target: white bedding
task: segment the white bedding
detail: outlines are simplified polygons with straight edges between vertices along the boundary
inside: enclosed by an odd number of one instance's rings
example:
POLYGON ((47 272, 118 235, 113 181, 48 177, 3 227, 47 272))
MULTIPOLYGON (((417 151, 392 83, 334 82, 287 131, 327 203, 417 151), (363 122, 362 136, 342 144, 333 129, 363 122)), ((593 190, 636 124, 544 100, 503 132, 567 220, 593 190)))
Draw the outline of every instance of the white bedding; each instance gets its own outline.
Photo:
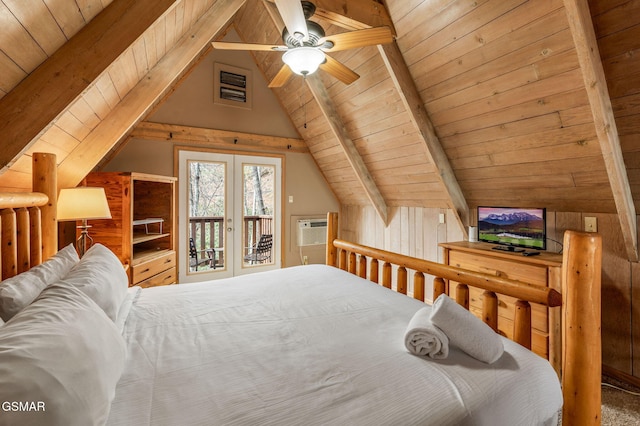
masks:
POLYGON ((459 425, 463 424, 516 425, 552 424, 563 402, 558 377, 547 361, 508 340, 504 340, 505 353, 497 362, 487 365, 451 347, 448 359, 436 360, 411 355, 404 346, 404 333, 411 318, 424 304, 332 267, 310 265, 216 281, 143 289, 134 299, 124 324, 123 334, 127 344, 127 365, 118 384, 108 423, 112 425, 396 425, 459 425))

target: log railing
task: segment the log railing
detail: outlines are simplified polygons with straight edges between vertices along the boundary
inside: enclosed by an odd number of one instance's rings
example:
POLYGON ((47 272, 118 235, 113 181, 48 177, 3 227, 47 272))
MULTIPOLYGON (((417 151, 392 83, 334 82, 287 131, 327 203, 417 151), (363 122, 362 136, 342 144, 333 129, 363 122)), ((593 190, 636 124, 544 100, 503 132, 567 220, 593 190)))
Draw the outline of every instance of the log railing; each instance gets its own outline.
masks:
POLYGON ((483 289, 485 293, 482 319, 497 332, 498 304, 498 294, 514 297, 517 301, 514 324, 514 340, 531 350, 531 310, 530 303, 537 303, 550 307, 556 307, 562 305, 562 295, 555 289, 461 269, 442 264, 336 239, 331 245, 338 255, 332 257, 338 260, 332 265, 382 285, 388 288, 392 288, 392 265, 396 265, 396 291, 407 295, 409 270, 415 271, 413 277, 413 297, 425 302, 425 274, 435 276, 434 281, 433 301, 444 292, 446 280, 458 282, 455 294, 455 300, 467 309, 469 308, 469 285, 483 289))
POLYGON ((538 303, 561 311, 562 325, 562 357, 561 376, 564 401, 562 419, 564 425, 599 425, 601 413, 601 321, 600 317, 601 287, 602 239, 599 235, 575 231, 565 231, 562 271, 562 294, 554 289, 467 270, 386 251, 337 239, 338 233, 338 213, 328 213, 326 264, 338 267, 382 285, 391 289, 392 264, 397 265, 396 291, 407 294, 407 270, 415 270, 413 297, 424 301, 424 274, 434 275, 434 299, 445 291, 445 280, 458 282, 455 298, 458 303, 468 308, 469 301, 468 284, 484 290, 482 320, 497 331, 498 305, 498 293, 516 298, 513 340, 530 349, 531 345, 531 303, 538 303))

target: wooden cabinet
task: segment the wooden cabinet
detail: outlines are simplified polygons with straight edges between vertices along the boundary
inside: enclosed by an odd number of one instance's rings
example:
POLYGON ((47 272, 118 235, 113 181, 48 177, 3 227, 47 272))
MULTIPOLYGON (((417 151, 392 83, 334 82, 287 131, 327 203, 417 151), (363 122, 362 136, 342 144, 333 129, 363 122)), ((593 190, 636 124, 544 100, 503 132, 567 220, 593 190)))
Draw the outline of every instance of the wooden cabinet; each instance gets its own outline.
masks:
MULTIPOLYGON (((537 256, 524 256, 520 253, 515 253, 492 250, 495 244, 462 242, 440 243, 444 251, 443 255, 444 263, 473 271, 485 273, 511 279, 549 287, 561 291, 561 277, 562 255, 543 251, 537 256)), ((532 350, 541 356, 548 359, 557 371, 560 371, 561 353, 561 338, 560 317, 558 308, 550 308, 537 304, 531 304, 532 316, 532 350)), ((498 332, 512 339, 515 298, 499 295, 498 320, 498 332)), ((469 305, 470 311, 482 319, 483 291, 470 286, 469 305)), ((456 283, 449 283, 449 289, 454 296, 456 283)))
POLYGON ((108 247, 117 255, 124 265, 129 265, 128 272, 130 285, 140 285, 145 287, 175 283, 177 278, 176 269, 175 236, 175 208, 174 195, 176 178, 171 177, 129 172, 95 172, 86 176, 86 185, 104 187, 112 215, 112 220, 98 220, 90 221, 90 234, 94 241, 101 243, 108 247))

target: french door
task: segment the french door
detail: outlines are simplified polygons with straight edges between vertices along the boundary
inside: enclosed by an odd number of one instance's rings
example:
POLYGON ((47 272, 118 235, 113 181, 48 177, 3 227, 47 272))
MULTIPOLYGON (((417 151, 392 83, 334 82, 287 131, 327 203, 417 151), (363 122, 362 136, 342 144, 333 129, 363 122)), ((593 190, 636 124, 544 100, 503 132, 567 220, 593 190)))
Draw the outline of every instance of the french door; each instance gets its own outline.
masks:
POLYGON ((178 157, 178 217, 179 235, 178 244, 179 282, 183 283, 228 277, 265 270, 279 268, 281 264, 281 158, 179 150, 178 157))

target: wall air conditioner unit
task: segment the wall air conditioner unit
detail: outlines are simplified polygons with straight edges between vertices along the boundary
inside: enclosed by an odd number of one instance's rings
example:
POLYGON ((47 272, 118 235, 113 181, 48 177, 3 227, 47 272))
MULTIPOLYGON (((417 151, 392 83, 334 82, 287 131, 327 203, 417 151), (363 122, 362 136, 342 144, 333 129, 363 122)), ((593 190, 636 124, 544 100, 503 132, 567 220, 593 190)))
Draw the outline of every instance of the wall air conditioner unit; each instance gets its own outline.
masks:
POLYGON ((326 244, 327 223, 327 219, 305 219, 297 221, 297 242, 299 247, 315 245, 321 245, 326 244))

